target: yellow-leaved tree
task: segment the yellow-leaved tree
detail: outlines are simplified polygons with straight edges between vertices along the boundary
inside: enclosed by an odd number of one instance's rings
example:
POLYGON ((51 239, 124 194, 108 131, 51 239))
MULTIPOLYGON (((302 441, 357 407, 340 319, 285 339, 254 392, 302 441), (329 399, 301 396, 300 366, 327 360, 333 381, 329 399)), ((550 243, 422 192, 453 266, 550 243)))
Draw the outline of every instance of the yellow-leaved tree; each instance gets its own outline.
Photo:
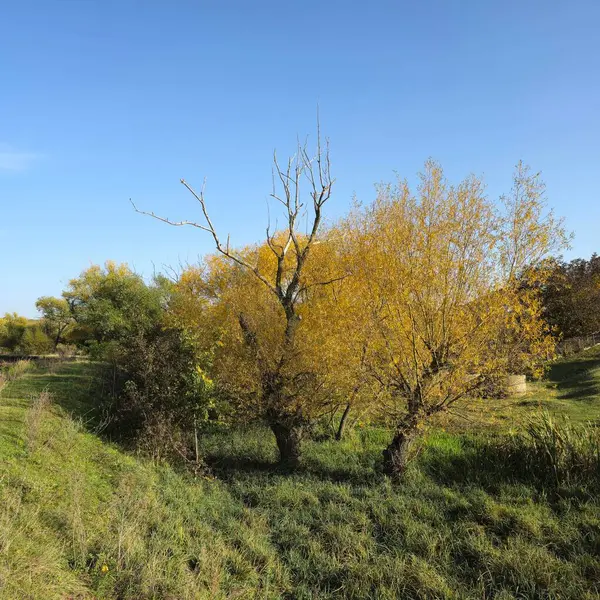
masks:
POLYGON ((553 344, 542 318, 538 285, 523 286, 524 273, 535 273, 539 284, 545 270, 536 268, 550 252, 565 245, 568 240, 561 222, 545 209, 544 184, 522 164, 517 165, 512 191, 498 203, 487 197, 482 182, 473 176, 451 186, 438 163, 428 161, 415 193, 405 181, 380 187, 374 204, 356 209, 341 223, 347 264, 352 271, 356 302, 355 317, 364 319, 363 330, 370 333, 364 340, 364 375, 378 382, 383 393, 379 407, 395 424, 393 439, 383 454, 386 470, 396 476, 405 471, 412 443, 433 415, 445 410, 502 373, 534 371, 552 352, 553 344))

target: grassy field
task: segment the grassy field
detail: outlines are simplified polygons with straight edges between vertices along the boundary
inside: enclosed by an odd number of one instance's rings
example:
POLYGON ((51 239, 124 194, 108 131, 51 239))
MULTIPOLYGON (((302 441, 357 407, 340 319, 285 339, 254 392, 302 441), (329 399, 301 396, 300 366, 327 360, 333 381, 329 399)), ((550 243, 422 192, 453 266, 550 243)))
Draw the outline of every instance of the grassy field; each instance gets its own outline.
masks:
POLYGON ((303 469, 291 476, 274 469, 275 447, 270 435, 260 428, 238 431, 218 431, 202 436, 202 450, 215 476, 197 478, 134 456, 96 436, 91 416, 94 366, 81 362, 31 369, 6 385, 0 396, 0 599, 55 599, 322 598, 586 599, 600 598, 600 504, 596 488, 580 484, 550 486, 529 477, 501 453, 503 433, 517 428, 541 407, 581 422, 600 420, 600 353, 593 351, 553 366, 546 381, 524 398, 482 402, 473 407, 458 407, 450 423, 429 432, 425 446, 401 485, 394 485, 379 472, 379 459, 389 433, 373 428, 358 429, 342 442, 308 442, 303 469))
POLYGON ((469 401, 457 406, 450 425, 453 431, 480 429, 508 430, 521 428, 527 417, 545 410, 552 414, 566 416, 574 422, 592 422, 600 425, 600 345, 567 359, 560 359, 551 364, 544 379, 540 381, 528 382, 528 393, 522 397, 493 400, 469 401))

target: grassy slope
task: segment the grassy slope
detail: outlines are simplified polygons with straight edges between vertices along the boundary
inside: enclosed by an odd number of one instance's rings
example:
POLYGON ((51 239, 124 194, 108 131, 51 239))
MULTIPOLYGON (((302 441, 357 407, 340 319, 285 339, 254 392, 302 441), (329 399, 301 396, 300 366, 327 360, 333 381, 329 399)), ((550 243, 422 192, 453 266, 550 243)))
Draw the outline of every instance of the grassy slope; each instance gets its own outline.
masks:
MULTIPOLYGON (((386 440, 385 431, 361 430, 343 442, 308 443, 304 470, 290 477, 273 470, 275 451, 271 438, 260 429, 205 435, 202 449, 213 466, 217 480, 193 480, 166 467, 150 464, 102 441, 66 413, 86 414, 92 373, 89 364, 64 364, 55 372, 35 371, 8 386, 0 397, 0 599, 105 598, 459 598, 541 598, 600 598, 600 503, 582 489, 566 489, 558 496, 519 480, 490 461, 482 462, 477 443, 467 436, 434 433, 403 486, 395 487, 377 472, 378 457, 386 440), (55 402, 48 408, 33 399, 48 388, 55 402)), ((595 397, 599 358, 595 355, 582 367, 558 366, 552 399, 545 401, 578 417, 596 418, 600 401, 595 397)), ((533 406, 520 400, 516 408, 508 401, 502 410, 527 414, 533 406)), ((511 414, 510 425, 519 418, 511 414)))
POLYGON ((523 397, 494 400, 469 401, 456 407, 456 415, 451 421, 453 429, 460 430, 467 428, 486 429, 491 426, 496 429, 518 429, 528 417, 543 409, 553 414, 564 415, 574 422, 584 422, 589 421, 600 424, 600 346, 596 346, 571 358, 559 360, 551 364, 543 381, 528 383, 528 393, 523 397))
POLYGON ((165 467, 158 467, 133 457, 87 433, 81 423, 68 417, 61 403, 72 409, 79 407, 90 386, 89 366, 69 363, 53 374, 34 372, 4 389, 0 404, 0 598, 8 600, 32 598, 47 600, 54 598, 224 598, 242 589, 255 590, 258 597, 273 597, 273 591, 287 586, 263 519, 252 514, 218 482, 190 481, 165 467), (55 404, 43 412, 37 424, 32 398, 46 388, 53 393, 55 404))

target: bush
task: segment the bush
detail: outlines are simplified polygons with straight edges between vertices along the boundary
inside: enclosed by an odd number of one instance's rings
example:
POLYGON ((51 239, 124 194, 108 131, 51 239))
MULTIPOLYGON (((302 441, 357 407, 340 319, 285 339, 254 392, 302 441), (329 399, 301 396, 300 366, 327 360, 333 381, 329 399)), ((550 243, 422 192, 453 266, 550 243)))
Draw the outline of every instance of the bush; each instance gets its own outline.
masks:
POLYGON ((38 324, 27 328, 23 334, 18 346, 18 351, 24 354, 39 355, 49 353, 53 347, 53 342, 38 324))
POLYGON ((196 351, 179 329, 164 329, 158 325, 151 330, 134 336, 120 346, 121 354, 118 364, 121 387, 116 409, 116 422, 121 434, 136 441, 138 446, 157 458, 176 453, 195 462, 197 458, 194 445, 198 425, 206 421, 213 406, 211 395, 212 384, 199 366, 196 351))
POLYGON ((16 313, 11 314, 7 313, 0 320, 0 346, 9 350, 11 353, 15 351, 21 340, 24 334, 29 322, 27 318, 20 316, 16 313))

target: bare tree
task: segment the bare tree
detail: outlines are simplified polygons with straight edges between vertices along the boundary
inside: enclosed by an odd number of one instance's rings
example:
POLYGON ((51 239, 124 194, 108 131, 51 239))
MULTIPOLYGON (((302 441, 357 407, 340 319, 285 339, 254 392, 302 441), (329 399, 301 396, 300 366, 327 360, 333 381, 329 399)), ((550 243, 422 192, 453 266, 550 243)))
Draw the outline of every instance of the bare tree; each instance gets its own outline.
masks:
POLYGON ((282 463, 293 467, 299 462, 301 440, 308 417, 289 392, 288 365, 295 358, 294 350, 297 328, 300 321, 298 305, 308 288, 314 285, 327 285, 335 280, 308 284, 302 280, 303 271, 312 248, 318 241, 318 235, 322 222, 323 207, 330 197, 334 181, 330 174, 329 144, 322 145, 319 125, 317 121, 317 144, 315 156, 310 154, 306 143, 298 143, 297 152, 282 166, 274 152, 273 161, 273 189, 271 195, 283 208, 285 217, 284 231, 271 231, 270 224, 266 227, 266 242, 277 262, 274 276, 264 273, 244 255, 231 249, 229 237, 223 242, 210 217, 205 200, 204 185, 198 193, 184 179, 180 181, 199 203, 203 217, 203 223, 188 220, 174 221, 134 207, 137 212, 147 215, 173 226, 191 226, 207 232, 212 236, 217 251, 231 261, 251 273, 275 296, 285 315, 285 324, 281 349, 277 360, 261 360, 257 334, 242 311, 237 317, 247 349, 256 354, 261 380, 263 416, 275 435, 282 463), (300 232, 300 221, 306 217, 307 229, 300 232), (302 192, 305 185, 309 188, 306 198, 302 192))

